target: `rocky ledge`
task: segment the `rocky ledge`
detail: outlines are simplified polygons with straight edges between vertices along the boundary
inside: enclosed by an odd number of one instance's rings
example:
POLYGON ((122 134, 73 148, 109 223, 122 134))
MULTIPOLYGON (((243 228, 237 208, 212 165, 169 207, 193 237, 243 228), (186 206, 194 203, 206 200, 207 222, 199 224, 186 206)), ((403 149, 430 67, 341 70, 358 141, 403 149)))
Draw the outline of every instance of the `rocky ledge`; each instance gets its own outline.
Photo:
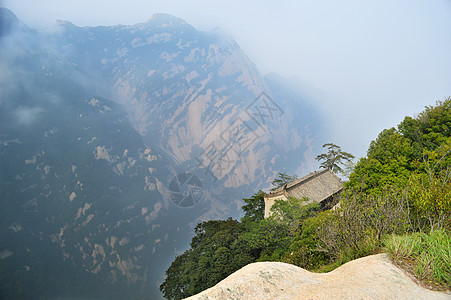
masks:
POLYGON ((262 262, 250 264, 235 272, 213 287, 186 299, 192 300, 197 299, 257 299, 261 300, 266 299, 407 299, 451 299, 451 295, 441 292, 437 292, 426 289, 413 282, 411 278, 391 262, 388 254, 378 254, 351 261, 328 273, 319 274, 313 273, 293 265, 277 262, 262 262))

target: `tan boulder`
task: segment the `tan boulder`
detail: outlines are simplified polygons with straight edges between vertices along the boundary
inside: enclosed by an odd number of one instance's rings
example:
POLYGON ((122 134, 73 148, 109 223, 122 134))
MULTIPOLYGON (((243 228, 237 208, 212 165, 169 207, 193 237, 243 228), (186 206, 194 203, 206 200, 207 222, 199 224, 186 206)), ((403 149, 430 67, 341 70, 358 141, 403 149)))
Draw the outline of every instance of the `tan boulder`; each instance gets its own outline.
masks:
POLYGON ((186 299, 191 300, 226 299, 346 299, 451 299, 451 295, 441 292, 431 291, 420 286, 401 270, 392 263, 388 254, 378 254, 351 261, 328 273, 313 273, 293 265, 277 262, 262 262, 250 264, 235 272, 213 287, 186 299))

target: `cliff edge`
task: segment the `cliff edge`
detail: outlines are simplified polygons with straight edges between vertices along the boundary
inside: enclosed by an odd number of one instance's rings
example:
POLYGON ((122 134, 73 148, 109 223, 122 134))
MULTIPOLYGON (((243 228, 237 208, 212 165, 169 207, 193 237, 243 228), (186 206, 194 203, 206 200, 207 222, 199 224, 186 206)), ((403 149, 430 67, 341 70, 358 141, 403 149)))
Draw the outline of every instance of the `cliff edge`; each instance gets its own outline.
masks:
POLYGON ((384 253, 361 258, 347 263, 340 267, 328 273, 313 273, 293 265, 277 262, 262 262, 250 264, 235 272, 213 287, 186 299, 192 300, 199 299, 211 299, 344 299, 451 299, 451 295, 441 292, 430 291, 416 284, 400 269, 391 262, 389 255, 384 253))

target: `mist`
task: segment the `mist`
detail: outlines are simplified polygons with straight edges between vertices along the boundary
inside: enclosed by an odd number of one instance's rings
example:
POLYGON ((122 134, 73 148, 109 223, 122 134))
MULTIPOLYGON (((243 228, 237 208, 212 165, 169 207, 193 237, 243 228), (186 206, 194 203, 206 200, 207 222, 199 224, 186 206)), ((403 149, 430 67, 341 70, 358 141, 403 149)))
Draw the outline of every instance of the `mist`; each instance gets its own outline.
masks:
POLYGON ((135 295, 160 295, 157 289, 172 258, 186 250, 196 224, 207 220, 242 217, 241 200, 260 189, 267 189, 278 172, 297 173, 300 177, 319 168, 315 158, 324 143, 332 142, 358 157, 364 156, 369 144, 383 129, 395 126, 407 115, 414 116, 426 106, 451 95, 451 37, 447 31, 451 24, 451 5, 444 0, 426 4, 420 1, 361 3, 357 1, 312 3, 307 1, 280 3, 249 1, 244 4, 237 1, 155 1, 151 3, 140 1, 46 1, 8 0, 0 3, 15 13, 23 24, 16 25, 16 31, 0 37, 0 162, 1 166, 0 189, 7 208, 1 222, 6 231, 0 237, 9 240, 0 251, 11 273, 19 266, 15 278, 45 277, 67 268, 66 277, 55 277, 45 283, 52 295, 73 296, 85 292, 87 297, 96 297, 94 292, 117 297, 135 295), (195 191, 202 195, 185 206, 174 200, 186 178, 197 178, 195 191), (261 123, 249 111, 257 101, 264 101, 269 112, 276 111, 278 118, 260 113, 261 123), (203 165, 202 158, 227 157, 225 162, 203 165), (154 13, 168 13, 187 22, 168 16, 145 23, 154 13), (78 284, 66 293, 59 285, 73 282, 78 284), (244 133, 237 141, 251 141, 250 145, 237 145, 234 135, 244 133), (153 39, 162 32, 175 39, 153 39), (273 98, 261 98, 268 92, 273 98))
POLYGON ((60 2, 47 0, 39 3, 24 0, 20 1, 4 1, 3 5, 13 9, 26 24, 40 28, 50 27, 58 19, 68 20, 79 26, 134 24, 148 20, 153 13, 165 12, 180 17, 200 30, 211 30, 218 27, 234 38, 263 74, 274 71, 287 78, 295 77, 300 85, 314 93, 315 103, 334 121, 329 138, 357 156, 363 156, 370 142, 382 129, 395 126, 407 115, 415 115, 427 106, 450 95, 451 69, 451 38, 447 30, 451 25, 451 4, 446 0, 429 3, 422 1, 382 1, 367 3, 356 1, 326 1, 318 2, 302 1, 278 3, 255 1, 240 2, 234 1, 155 1, 103 2, 73 1, 60 2))

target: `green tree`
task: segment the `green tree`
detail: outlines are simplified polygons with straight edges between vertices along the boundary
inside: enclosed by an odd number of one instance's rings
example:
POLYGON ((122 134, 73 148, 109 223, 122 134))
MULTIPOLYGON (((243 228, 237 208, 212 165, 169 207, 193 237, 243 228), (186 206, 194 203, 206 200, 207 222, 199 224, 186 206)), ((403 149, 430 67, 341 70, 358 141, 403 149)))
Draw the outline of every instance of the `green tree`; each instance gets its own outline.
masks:
POLYGON ((288 251, 285 255, 283 259, 284 262, 290 263, 309 270, 314 270, 320 266, 328 263, 331 259, 331 258, 321 245, 321 241, 318 235, 318 231, 325 223, 331 212, 329 211, 324 211, 317 214, 311 214, 311 216, 301 221, 299 228, 299 232, 291 243, 288 251))
POLYGON ((416 173, 411 176, 409 180, 409 198, 419 213, 420 217, 426 219, 431 230, 451 226, 451 170, 449 167, 445 169, 436 170, 429 162, 426 162, 426 173, 416 173))
POLYGON ((270 190, 273 191, 285 185, 298 179, 298 176, 296 175, 288 175, 285 173, 278 173, 277 177, 271 183, 274 187, 270 190))
POLYGON ((327 153, 324 153, 317 156, 316 159, 321 162, 320 167, 329 169, 336 173, 345 173, 342 167, 346 162, 351 163, 354 158, 355 158, 352 154, 342 151, 340 146, 338 146, 332 143, 325 143, 322 147, 328 149, 327 153))
POLYGON ((198 293, 214 285, 235 271, 256 259, 249 252, 240 238, 243 231, 243 227, 241 223, 230 218, 226 220, 217 220, 204 222, 197 225, 195 229, 195 235, 190 243, 191 248, 181 255, 176 258, 166 272, 166 278, 160 288, 165 298, 170 299, 181 299, 198 293))
POLYGON ((390 128, 382 131, 376 140, 371 142, 370 146, 367 152, 367 157, 360 159, 356 165, 346 185, 348 188, 352 188, 353 192, 362 192, 366 194, 376 193, 381 194, 387 186, 396 185, 402 186, 406 184, 413 168, 413 149, 411 141, 398 132, 395 128, 390 128))
POLYGON ((290 245, 292 238, 289 234, 289 230, 286 224, 275 222, 270 217, 256 222, 248 223, 246 226, 246 230, 241 237, 241 238, 249 252, 260 261, 280 261, 290 245))
POLYGON ((347 187, 366 194, 379 193, 394 185, 401 187, 406 185, 413 172, 426 173, 427 165, 438 163, 441 169, 446 169, 451 163, 451 155, 446 155, 451 147, 451 97, 442 102, 437 102, 436 106, 429 106, 415 118, 406 117, 397 128, 383 130, 378 136, 376 140, 371 142, 366 157, 360 159, 350 177, 347 187))
POLYGON ((249 198, 245 198, 241 199, 246 203, 242 206, 242 208, 245 213, 245 216, 240 220, 244 223, 246 222, 253 221, 252 222, 261 220, 264 218, 264 214, 265 206, 264 197, 265 193, 264 192, 260 190, 260 191, 256 193, 249 198))
POLYGON ((302 221, 317 214, 320 209, 320 204, 316 203, 310 204, 306 203, 307 199, 301 199, 291 198, 287 201, 277 200, 271 208, 272 213, 271 216, 258 222, 250 223, 241 237, 247 244, 249 251, 259 257, 258 261, 284 261, 288 254, 292 243, 301 232, 302 221))
POLYGON ((308 198, 298 199, 293 197, 289 197, 288 201, 280 200, 276 200, 271 209, 272 213, 269 219, 275 220, 273 222, 279 223, 285 225, 288 230, 290 235, 294 236, 300 232, 300 228, 301 224, 305 219, 314 215, 320 210, 321 206, 319 203, 308 203, 308 198))

